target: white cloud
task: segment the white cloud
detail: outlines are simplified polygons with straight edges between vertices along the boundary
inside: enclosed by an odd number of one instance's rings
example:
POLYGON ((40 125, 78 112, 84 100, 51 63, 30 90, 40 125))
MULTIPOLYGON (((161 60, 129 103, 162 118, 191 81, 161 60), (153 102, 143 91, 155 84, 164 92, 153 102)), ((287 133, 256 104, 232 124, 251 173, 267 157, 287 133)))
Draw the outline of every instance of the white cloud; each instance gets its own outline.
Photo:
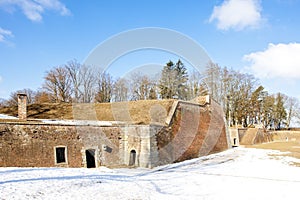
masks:
MULTIPOLYGON (((3 29, 0 27, 0 42, 5 42, 7 37, 13 37, 13 35, 11 31, 3 29)), ((0 79, 1 81, 1 76, 0 79)))
POLYGON ((274 78, 278 77, 283 78, 287 78, 300 79, 300 43, 278 44, 272 44, 271 42, 266 50, 259 52, 255 52, 244 56, 244 60, 251 63, 249 67, 246 67, 249 69, 257 76, 261 78, 274 78))
POLYGON ((58 12, 62 15, 66 15, 70 14, 70 11, 66 8, 67 7, 58 0, 1 0, 0 3, 0 7, 5 7, 7 11, 12 12, 14 11, 14 7, 16 7, 20 8, 25 15, 26 17, 32 21, 41 21, 42 19, 42 15, 45 10, 53 10, 58 12))
POLYGON ((233 29, 236 30, 241 30, 247 28, 255 28, 259 26, 263 20, 262 21, 261 10, 260 1, 258 0, 226 0, 219 6, 215 6, 213 12, 210 17, 209 22, 217 21, 217 28, 223 30, 233 29))

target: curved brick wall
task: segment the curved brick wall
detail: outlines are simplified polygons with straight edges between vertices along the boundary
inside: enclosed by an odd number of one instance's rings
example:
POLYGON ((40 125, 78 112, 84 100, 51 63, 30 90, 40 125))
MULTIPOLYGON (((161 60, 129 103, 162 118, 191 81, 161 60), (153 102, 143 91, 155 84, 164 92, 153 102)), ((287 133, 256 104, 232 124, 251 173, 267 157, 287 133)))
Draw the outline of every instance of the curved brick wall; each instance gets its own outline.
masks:
POLYGON ((214 102, 210 105, 202 106, 186 102, 179 102, 176 110, 171 121, 170 126, 162 129, 157 133, 156 137, 159 155, 159 164, 164 164, 172 162, 177 162, 206 155, 210 153, 219 152, 228 149, 228 143, 222 110, 219 105, 214 102))

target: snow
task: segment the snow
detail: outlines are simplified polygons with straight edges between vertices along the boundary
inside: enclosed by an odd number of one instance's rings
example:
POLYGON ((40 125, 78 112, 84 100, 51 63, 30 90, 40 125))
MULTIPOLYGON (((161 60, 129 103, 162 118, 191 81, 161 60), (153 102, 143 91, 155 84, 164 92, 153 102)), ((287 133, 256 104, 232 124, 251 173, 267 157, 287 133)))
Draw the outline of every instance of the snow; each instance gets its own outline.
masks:
POLYGON ((18 118, 10 116, 4 114, 0 114, 0 119, 18 119, 18 118))
POLYGON ((162 166, 152 169, 110 169, 102 167, 96 169, 74 168, 0 168, 0 199, 155 199, 231 199, 299 199, 300 175, 300 168, 290 165, 293 162, 300 162, 298 159, 284 156, 278 151, 255 149, 248 149, 239 147, 220 153, 179 163, 162 166))
POLYGON ((72 125, 85 126, 89 125, 94 126, 109 126, 125 124, 124 122, 112 121, 101 121, 83 120, 50 120, 45 119, 41 120, 35 120, 38 121, 42 121, 44 123, 49 124, 66 125, 72 125))

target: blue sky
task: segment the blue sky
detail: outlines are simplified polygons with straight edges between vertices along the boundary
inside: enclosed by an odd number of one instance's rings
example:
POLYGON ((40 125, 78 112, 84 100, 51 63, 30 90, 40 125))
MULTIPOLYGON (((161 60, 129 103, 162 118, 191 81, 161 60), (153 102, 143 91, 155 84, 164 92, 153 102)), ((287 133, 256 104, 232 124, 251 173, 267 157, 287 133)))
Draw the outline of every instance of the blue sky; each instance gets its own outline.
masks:
MULTIPOLYGON (((118 0, 76 0, 43 0, 0 0, 0 98, 8 98, 11 92, 25 88, 37 89, 42 86, 44 73, 55 66, 62 65, 73 59, 83 62, 93 49, 108 38, 121 32, 133 29, 147 27, 159 27, 175 30, 192 38, 204 48, 212 60, 222 66, 226 66, 242 72, 253 73, 270 92, 282 92, 290 96, 300 97, 300 37, 300 18, 299 14, 300 0, 191 0, 187 1, 175 0, 118 0)), ((156 52, 147 56, 141 62, 151 62, 165 64, 173 55, 164 54, 160 55, 156 52)), ((123 61, 120 71, 129 71, 131 66, 130 59, 136 59, 131 55, 129 59, 123 61)), ((136 56, 137 60, 142 57, 136 56)))

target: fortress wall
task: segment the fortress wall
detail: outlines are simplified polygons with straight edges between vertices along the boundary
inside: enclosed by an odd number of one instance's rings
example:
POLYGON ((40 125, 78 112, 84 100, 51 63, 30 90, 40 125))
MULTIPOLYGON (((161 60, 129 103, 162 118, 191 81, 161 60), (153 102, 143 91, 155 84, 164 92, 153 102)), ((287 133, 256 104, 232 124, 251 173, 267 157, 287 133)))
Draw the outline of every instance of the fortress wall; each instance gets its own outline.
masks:
POLYGON ((97 166, 103 165, 108 166, 119 164, 122 162, 119 158, 119 140, 121 140, 121 130, 117 127, 97 127, 81 126, 76 128, 75 126, 54 125, 34 124, 36 125, 24 124, 0 124, 0 167, 51 167, 55 166, 68 167, 86 167, 85 150, 90 149, 95 149, 95 158, 97 166), (56 158, 55 147, 66 147, 66 162, 56 163, 56 158))
POLYGON ((211 105, 201 106, 197 104, 179 101, 179 102, 169 126, 162 129, 157 133, 156 138, 157 142, 159 163, 162 164, 177 162, 206 155, 212 153, 219 152, 228 149, 230 141, 227 138, 225 125, 222 110, 219 105, 212 101, 211 105))

